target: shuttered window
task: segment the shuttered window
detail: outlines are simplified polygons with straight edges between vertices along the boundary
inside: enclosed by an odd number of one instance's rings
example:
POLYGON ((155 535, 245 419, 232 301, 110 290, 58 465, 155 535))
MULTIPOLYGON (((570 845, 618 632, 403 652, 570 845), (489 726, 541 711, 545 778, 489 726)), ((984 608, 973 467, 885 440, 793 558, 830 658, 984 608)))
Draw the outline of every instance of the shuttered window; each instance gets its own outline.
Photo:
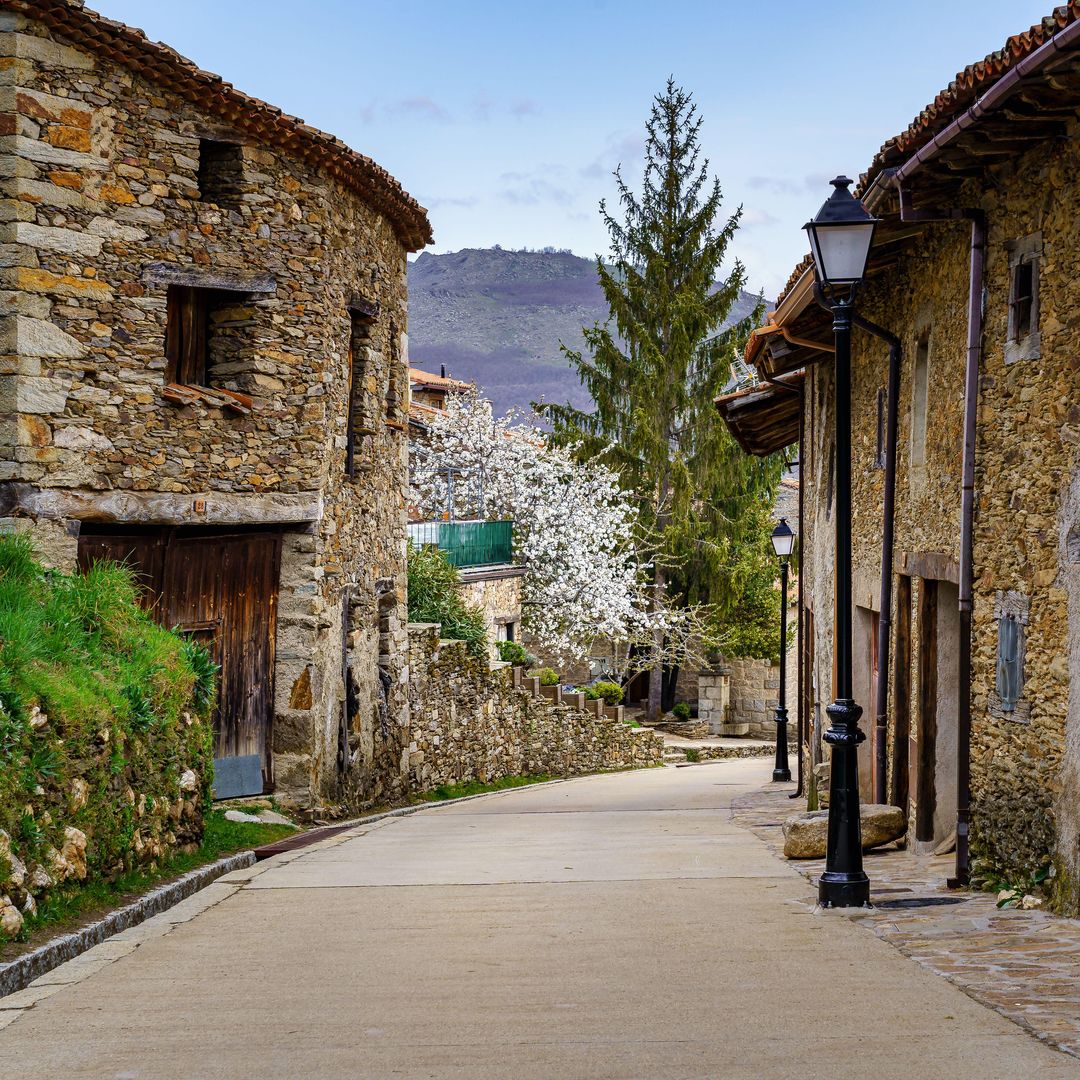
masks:
POLYGON ((165 382, 196 386, 207 386, 208 313, 210 290, 186 286, 170 286, 167 295, 167 318, 165 351, 167 362, 165 382))
POLYGON ((1005 614, 998 619, 998 645, 996 679, 996 689, 1003 712, 1014 712, 1022 692, 1022 628, 1020 620, 1013 614, 1005 614))

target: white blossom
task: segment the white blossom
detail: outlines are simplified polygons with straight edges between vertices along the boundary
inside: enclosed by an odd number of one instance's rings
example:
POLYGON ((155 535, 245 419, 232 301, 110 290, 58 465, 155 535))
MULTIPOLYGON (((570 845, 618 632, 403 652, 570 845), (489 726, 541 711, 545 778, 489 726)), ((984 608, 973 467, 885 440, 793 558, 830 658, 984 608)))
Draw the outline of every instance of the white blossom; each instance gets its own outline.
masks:
POLYGON ((587 656, 590 643, 599 637, 625 642, 650 639, 653 622, 646 593, 647 567, 640 562, 635 542, 636 512, 630 495, 621 488, 616 472, 601 463, 576 461, 574 448, 552 447, 542 432, 511 417, 494 420, 490 402, 476 392, 450 397, 446 411, 431 421, 429 439, 412 447, 411 478, 415 506, 432 519, 452 510, 454 517, 514 521, 515 558, 523 565, 523 620, 541 648, 561 661, 587 656), (453 508, 448 506, 448 488, 452 486, 453 508), (453 470, 452 485, 448 484, 448 470, 453 470))

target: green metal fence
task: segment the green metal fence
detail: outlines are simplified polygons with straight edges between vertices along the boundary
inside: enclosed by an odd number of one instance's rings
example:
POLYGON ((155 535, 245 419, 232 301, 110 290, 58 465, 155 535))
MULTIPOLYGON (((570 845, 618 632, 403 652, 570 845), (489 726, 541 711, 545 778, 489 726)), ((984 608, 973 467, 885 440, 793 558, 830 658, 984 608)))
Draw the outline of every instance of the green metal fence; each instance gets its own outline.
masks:
POLYGON ((408 528, 409 537, 416 546, 435 545, 442 550, 453 565, 463 568, 504 564, 512 562, 512 521, 456 521, 450 522, 409 523, 408 528))

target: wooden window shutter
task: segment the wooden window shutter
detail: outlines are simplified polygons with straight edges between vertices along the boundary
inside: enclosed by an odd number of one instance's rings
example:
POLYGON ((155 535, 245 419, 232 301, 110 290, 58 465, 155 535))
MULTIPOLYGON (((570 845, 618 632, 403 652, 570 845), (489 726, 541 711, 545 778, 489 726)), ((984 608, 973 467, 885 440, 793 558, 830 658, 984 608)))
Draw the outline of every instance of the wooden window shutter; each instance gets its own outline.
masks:
POLYGON ((207 319, 208 307, 206 290, 185 286, 170 286, 167 296, 166 346, 165 351, 167 360, 166 381, 186 385, 203 386, 207 381, 207 319))

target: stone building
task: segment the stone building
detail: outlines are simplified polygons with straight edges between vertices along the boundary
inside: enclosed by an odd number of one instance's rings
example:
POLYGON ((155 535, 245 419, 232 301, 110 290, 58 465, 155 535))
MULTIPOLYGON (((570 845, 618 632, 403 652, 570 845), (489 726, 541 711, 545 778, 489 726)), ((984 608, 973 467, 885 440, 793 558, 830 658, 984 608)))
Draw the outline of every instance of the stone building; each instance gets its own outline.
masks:
POLYGON ((7 527, 28 531, 49 561, 65 568, 110 556, 133 564, 160 619, 206 642, 222 668, 216 751, 218 794, 270 791, 307 805, 327 798, 358 803, 393 794, 400 780, 407 713, 404 553, 407 400, 406 257, 432 238, 425 212, 380 166, 335 139, 251 97, 131 28, 105 19, 72 0, 4 0, 0 7, 0 139, 3 154, 0 509, 7 527))
MULTIPOLYGON (((1057 904, 1072 915, 1080 910, 1080 324, 1077 319, 1080 254, 1080 5, 1074 1, 962 74, 901 134, 884 145, 858 186, 865 204, 880 220, 857 312, 896 337, 895 348, 865 329, 855 329, 853 349, 853 557, 855 690, 869 738, 860 752, 864 796, 879 794, 908 809, 917 850, 957 847, 957 876, 962 880, 974 859, 1014 880, 1052 862, 1057 904), (885 515, 894 465, 895 508, 885 515)), ((801 442, 801 720, 812 760, 820 760, 824 708, 833 697, 833 383, 831 319, 814 301, 812 266, 798 266, 775 310, 748 346, 747 357, 767 383, 719 405, 745 448, 760 454, 801 442)))

